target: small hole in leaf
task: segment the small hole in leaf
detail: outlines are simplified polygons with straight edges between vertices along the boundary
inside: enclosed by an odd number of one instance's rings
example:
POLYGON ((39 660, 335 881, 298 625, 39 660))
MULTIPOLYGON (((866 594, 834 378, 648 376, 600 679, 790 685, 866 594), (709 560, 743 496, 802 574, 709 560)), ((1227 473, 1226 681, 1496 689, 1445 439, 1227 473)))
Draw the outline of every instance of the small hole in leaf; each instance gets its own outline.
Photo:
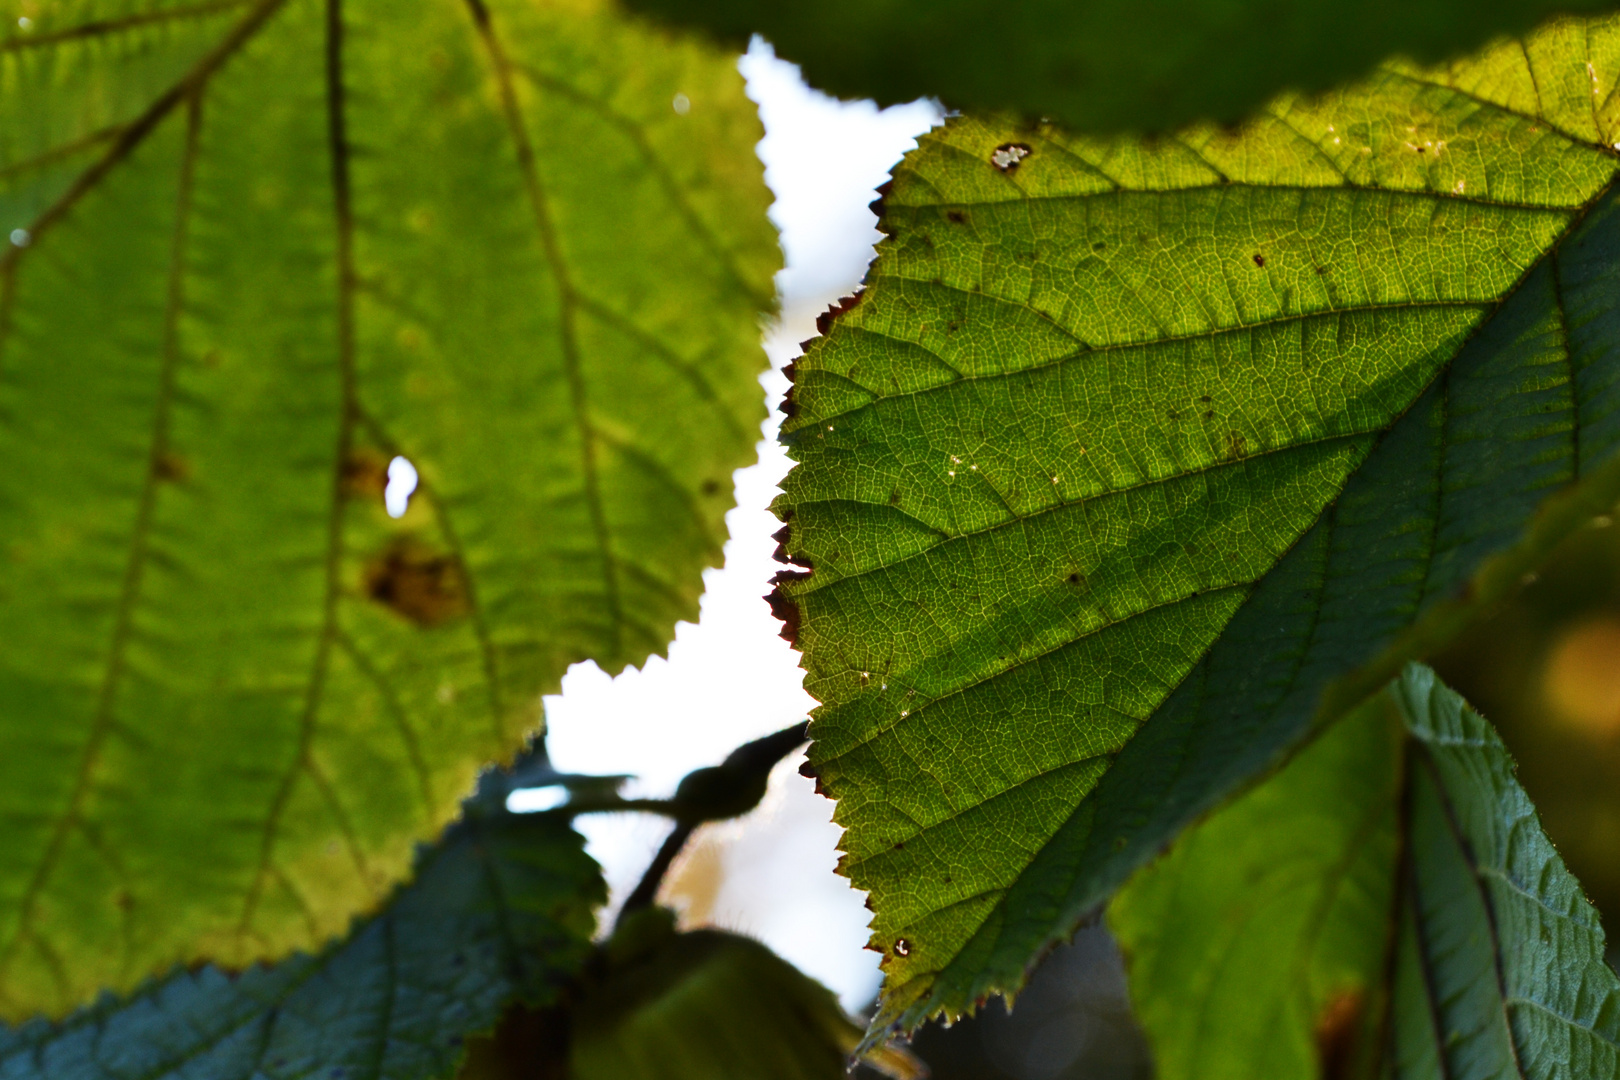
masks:
POLYGON ((896 940, 894 947, 894 952, 896 956, 903 958, 909 956, 912 950, 911 945, 907 939, 901 938, 896 940))
POLYGON ((1028 145, 1020 143, 1006 143, 996 148, 991 155, 991 162, 999 169, 1005 173, 1015 172, 1019 165, 1033 152, 1028 145))
POLYGON ((417 471, 411 463, 403 456, 395 456, 389 463, 387 473, 387 482, 384 491, 384 501, 388 514, 394 518, 402 517, 406 511, 411 496, 417 488, 419 479, 417 471))

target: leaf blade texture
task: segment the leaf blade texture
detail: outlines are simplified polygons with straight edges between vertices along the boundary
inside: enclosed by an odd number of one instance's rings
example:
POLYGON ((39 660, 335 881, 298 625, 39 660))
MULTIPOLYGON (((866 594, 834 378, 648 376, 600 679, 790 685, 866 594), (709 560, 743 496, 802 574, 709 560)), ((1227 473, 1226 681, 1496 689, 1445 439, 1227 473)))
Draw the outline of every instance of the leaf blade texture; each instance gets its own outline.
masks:
POLYGON ((1495 730, 1427 669, 1413 664, 1395 683, 1341 722, 1272 778, 1185 835, 1166 856, 1132 880, 1109 912, 1131 960, 1133 991, 1165 1077, 1249 1075, 1260 1066, 1279 1078, 1387 1075, 1397 1077, 1598 1077, 1620 1070, 1620 980, 1604 961, 1604 935, 1597 916, 1546 837, 1495 730), (1302 834, 1350 791, 1374 829, 1330 828, 1313 852, 1302 834), (1190 1014, 1227 1021, 1198 1044, 1183 1021, 1190 1014), (1282 897, 1332 900, 1289 913, 1282 897), (1182 921, 1174 927, 1156 918, 1173 910, 1182 921), (1242 1008, 1228 998, 1241 986, 1242 1008), (1339 966, 1319 962, 1336 953, 1339 966), (1232 858, 1223 866, 1217 844, 1232 858))
POLYGON ((1519 579, 1557 538, 1619 498, 1620 362, 1612 348, 1616 157, 1605 81, 1620 73, 1620 54, 1587 50, 1618 28, 1602 20, 1557 22, 1533 37, 1436 71, 1391 63, 1366 83, 1314 100, 1284 98, 1239 132, 1199 127, 1162 140, 1093 140, 1003 119, 966 116, 927 136, 898 169, 882 203, 885 240, 863 291, 797 363, 784 437, 798 463, 776 507, 791 528, 776 603, 802 653, 817 711, 810 759, 846 828, 844 870, 876 905, 872 944, 886 952, 887 995, 877 1023, 908 1026, 1018 986, 1032 958, 1068 933, 1177 832, 1431 647, 1519 579))
POLYGON ((0 9, 0 213, 11 239, 0 252, 0 515, 8 542, 0 587, 0 803, 0 1015, 63 1014, 104 986, 123 990, 176 962, 208 957, 235 966, 318 946, 382 900, 409 868, 414 844, 443 828, 483 762, 512 754, 568 665, 591 657, 613 672, 663 649, 678 618, 696 618, 702 567, 719 562, 732 470, 750 462, 762 412, 758 323, 779 257, 766 219, 756 115, 730 57, 625 20, 604 4, 262 0, 239 2, 89 1, 0 9), (396 454, 413 462, 421 484, 401 519, 383 512, 383 483, 396 454))
POLYGON ((1008 7, 987 2, 861 4, 856 0, 836 0, 809 8, 768 4, 753 0, 631 0, 631 7, 677 24, 701 27, 741 45, 761 33, 817 87, 843 97, 873 97, 884 105, 932 96, 959 110, 1005 109, 1093 133, 1163 132, 1197 121, 1240 122, 1280 91, 1319 92, 1363 75, 1391 55, 1438 63, 1469 52, 1498 36, 1523 33, 1551 14, 1603 12, 1604 3, 1502 2, 1483 4, 1443 1, 1401 6, 1384 0, 1249 2, 1216 6, 1189 0, 1144 6, 1119 0, 1066 3, 1056 0, 1008 7))
POLYGON ((194 1077, 317 1076, 355 1080, 420 1080, 453 1074, 468 1038, 488 1032, 510 1005, 548 1005, 590 956, 595 906, 606 898, 600 872, 563 816, 519 816, 491 806, 475 809, 431 848, 423 848, 415 880, 402 888, 386 909, 318 956, 303 954, 233 975, 212 966, 176 970, 123 999, 109 996, 55 1023, 41 1019, 13 1028, 0 1028, 0 1075, 19 1080, 32 1077, 194 1077))

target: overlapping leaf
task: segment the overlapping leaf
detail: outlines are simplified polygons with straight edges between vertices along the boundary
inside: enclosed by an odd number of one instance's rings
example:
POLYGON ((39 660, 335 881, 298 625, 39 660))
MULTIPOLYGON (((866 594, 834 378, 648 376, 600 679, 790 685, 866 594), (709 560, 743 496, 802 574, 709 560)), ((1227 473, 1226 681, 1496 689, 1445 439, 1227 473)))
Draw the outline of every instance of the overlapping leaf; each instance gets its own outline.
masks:
POLYGON ((1526 32, 1552 12, 1596 12, 1613 8, 1603 0, 1425 0, 1421 3, 1363 0, 1245 0, 1218 4, 1200 0, 1039 0, 1011 5, 985 0, 954 0, 950 3, 827 0, 813 5, 764 3, 759 0, 628 0, 631 7, 677 23, 699 26, 739 44, 762 33, 818 87, 843 96, 876 98, 886 104, 932 95, 955 107, 1009 109, 1056 120, 1088 132, 1161 131, 1199 120, 1239 121, 1281 90, 1320 91, 1364 74, 1378 61, 1394 55, 1432 62, 1465 54, 1498 34, 1526 32))
POLYGON ((1542 831, 1528 798, 1513 778, 1511 760, 1490 726, 1424 669, 1413 666, 1396 684, 1346 720, 1273 778, 1182 838, 1166 857, 1143 871, 1116 900, 1109 917, 1130 958, 1132 990, 1162 1077, 1344 1078, 1373 1075, 1382 1058, 1387 1076, 1439 1079, 1443 1077, 1597 1078, 1620 1073, 1620 980, 1604 962, 1604 935, 1597 916, 1542 831))
POLYGON ((324 1080, 428 1080, 453 1074, 467 1037, 489 1031, 512 1003, 547 1004, 589 955, 595 905, 605 900, 605 885, 565 818, 549 815, 520 816, 506 813, 498 800, 483 800, 434 847, 423 851, 414 882, 343 942, 315 957, 302 954, 233 976, 212 967, 176 971, 123 1000, 109 997, 54 1024, 40 1019, 16 1029, 0 1028, 0 1076, 12 1080, 73 1076, 82 1080, 152 1080, 320 1077, 324 1080))
POLYGON ((522 0, 65 0, 0 2, 0 240, 0 562, 0 1017, 66 1011, 103 986, 125 988, 174 962, 209 956, 234 965, 321 944, 407 872, 414 842, 442 828, 481 762, 511 752, 568 664, 591 657, 613 671, 663 648, 677 619, 696 617, 701 568, 719 559, 732 470, 750 460, 761 413, 757 324, 778 259, 754 144, 761 131, 731 58, 626 20, 605 3, 538 4, 522 0), (396 453, 415 463, 422 486, 400 521, 383 513, 384 473, 396 453))
POLYGON ((1390 64, 1365 83, 1315 101, 1283 98, 1239 132, 1200 128, 1155 141, 1091 141, 1054 130, 967 116, 928 136, 898 170, 883 203, 884 243, 865 290, 800 362, 785 436, 798 462, 777 509, 791 523, 784 553, 807 570, 787 573, 776 596, 820 700, 810 758, 847 829, 845 872, 872 895, 889 984, 879 1022, 912 1022, 1018 985, 1030 960, 1069 931, 1186 824, 1284 753, 1516 580, 1556 538, 1620 495, 1613 450, 1620 439, 1620 212, 1614 192, 1620 122, 1620 20, 1567 21, 1439 71, 1390 64))

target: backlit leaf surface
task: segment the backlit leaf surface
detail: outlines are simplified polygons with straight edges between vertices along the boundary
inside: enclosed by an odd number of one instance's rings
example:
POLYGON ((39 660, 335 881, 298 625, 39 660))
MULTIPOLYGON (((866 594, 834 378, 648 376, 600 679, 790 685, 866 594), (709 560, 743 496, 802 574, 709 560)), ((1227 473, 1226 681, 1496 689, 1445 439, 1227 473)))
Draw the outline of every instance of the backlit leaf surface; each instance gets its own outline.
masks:
POLYGON ((1152 141, 1097 141, 971 115, 929 135, 898 169, 882 204, 885 239, 864 291, 799 362, 784 436, 798 462, 776 507, 791 525, 784 554, 804 569, 785 573, 775 598, 820 700, 810 757, 846 828, 844 871, 874 898, 873 944, 886 953, 887 986, 879 1026, 967 1008, 989 992, 1016 987, 1041 949, 1061 939, 1184 826, 1394 673, 1509 586, 1560 536, 1620 496, 1620 208, 1614 192, 1620 121, 1620 20, 1566 21, 1443 70, 1388 65, 1367 82, 1315 101, 1282 98, 1243 130, 1195 129, 1152 141))
POLYGON ((1135 877, 1112 905, 1109 918, 1129 957, 1133 1000, 1152 1040, 1159 1075, 1165 1079, 1265 1076, 1282 1080, 1370 1076, 1380 1061, 1395 1080, 1599 1078, 1620 1074, 1620 980, 1604 961, 1604 934, 1595 912, 1549 842, 1494 730, 1426 669, 1413 666, 1389 689, 1331 730, 1279 774, 1185 835, 1166 856, 1135 877))
POLYGON ((598 0, 218 0, 0 0, 0 241, 0 485, 0 1017, 61 1014, 105 986, 123 990, 176 962, 209 957, 231 966, 321 945, 407 873, 414 843, 443 827, 482 762, 512 753, 568 664, 592 658, 612 672, 664 648, 678 618, 696 618, 701 568, 719 562, 734 469, 751 461, 762 413, 758 324, 778 261, 755 144, 761 130, 731 57, 628 20, 598 0), (402 519, 384 513, 383 483, 395 454, 414 462, 422 484, 402 519))

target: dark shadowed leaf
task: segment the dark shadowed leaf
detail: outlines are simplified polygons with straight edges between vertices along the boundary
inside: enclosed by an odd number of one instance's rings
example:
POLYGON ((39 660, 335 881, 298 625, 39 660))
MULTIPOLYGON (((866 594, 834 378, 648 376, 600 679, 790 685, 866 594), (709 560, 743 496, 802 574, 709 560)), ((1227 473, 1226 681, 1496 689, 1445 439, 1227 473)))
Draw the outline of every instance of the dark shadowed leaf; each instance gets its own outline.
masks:
MULTIPOLYGON (((588 967, 566 1016, 529 1010, 508 1017, 494 1037, 475 1042, 460 1080, 515 1080, 565 1075, 575 1080, 835 1080, 846 1075, 846 1058, 859 1040, 861 1030, 842 1010, 833 994, 756 941, 714 929, 676 933, 673 912, 650 907, 624 919, 588 967), (536 1035, 559 1026, 568 1031, 568 1068, 547 1053, 536 1035)), ((914 1062, 901 1051, 881 1051, 876 1061, 889 1076, 915 1078, 914 1062)))
POLYGON ((791 527, 776 605, 802 652, 817 711, 810 760, 846 828, 844 870, 874 901, 873 944, 887 954, 882 1025, 967 1009, 988 993, 1017 987, 1032 959, 1067 934, 1182 828, 1437 643, 1516 582, 1557 539, 1620 496, 1620 206, 1614 188, 1620 132, 1620 19, 1565 23, 1440 71, 1391 64, 1364 83, 1316 101, 1284 98, 1239 132, 1198 128, 1161 140, 1091 141, 1044 127, 966 116, 929 135, 901 165, 882 203, 885 240, 864 290, 799 362, 784 435, 798 463, 777 506, 791 527))
POLYGON ((110 996, 54 1024, 41 1020, 0 1032, 0 1075, 9 1080, 105 1080, 206 1078, 210 1080, 429 1080, 453 1073, 467 1037, 488 1031, 511 1003, 546 1004, 589 956, 595 906, 605 900, 605 885, 565 818, 547 814, 523 816, 506 813, 496 796, 470 802, 467 814, 436 846, 422 850, 414 879, 379 915, 358 925, 350 937, 315 957, 302 954, 232 976, 211 966, 177 971, 120 1000, 110 996))
POLYGON ((569 664, 590 658, 613 672, 665 648, 677 619, 697 617, 702 568, 719 562, 734 469, 751 461, 762 410, 758 324, 779 261, 754 143, 762 133, 731 56, 626 19, 603 1, 541 5, 524 0, 0 0, 0 730, 0 1017, 67 1012, 105 985, 122 991, 175 963, 209 957, 232 966, 321 946, 407 873, 415 843, 443 828, 482 762, 512 754, 569 664), (421 485, 402 518, 385 513, 383 491, 395 455, 414 463, 421 485))
POLYGON ((1011 109, 1092 132, 1159 131, 1200 120, 1238 122, 1281 90, 1320 91, 1367 72, 1377 62, 1395 54, 1430 63, 1467 53, 1496 35, 1525 32, 1552 12, 1595 12, 1613 7, 1604 0, 1482 0, 1241 0, 1219 4, 1201 0, 1034 0, 1013 4, 982 0, 864 2, 860 0, 824 0, 815 4, 768 3, 763 0, 629 0, 629 6, 680 24, 700 26, 736 44, 763 33, 783 56, 802 65, 811 84, 844 97, 873 97, 886 104, 932 95, 957 108, 1011 109))

